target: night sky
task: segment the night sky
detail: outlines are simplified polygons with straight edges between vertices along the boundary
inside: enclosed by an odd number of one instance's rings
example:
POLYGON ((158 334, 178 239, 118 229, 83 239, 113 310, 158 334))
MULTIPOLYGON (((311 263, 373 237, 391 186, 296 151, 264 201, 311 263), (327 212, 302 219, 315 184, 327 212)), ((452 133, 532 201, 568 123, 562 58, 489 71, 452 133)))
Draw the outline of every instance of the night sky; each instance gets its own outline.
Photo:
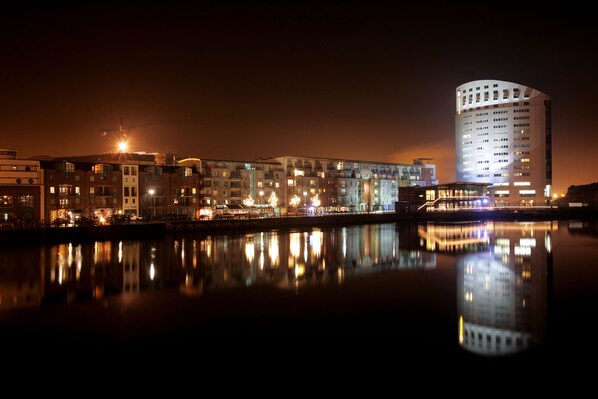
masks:
POLYGON ((490 78, 516 82, 542 90, 553 98, 554 186, 559 192, 571 185, 598 181, 597 129, 598 79, 598 42, 591 10, 536 9, 494 2, 491 7, 470 9, 453 2, 451 8, 404 8, 397 1, 395 7, 369 2, 332 6, 306 2, 300 6, 234 5, 230 3, 170 2, 162 7, 140 2, 118 5, 52 4, 44 6, 18 5, 0 11, 1 88, 0 103, 0 147, 17 149, 21 157, 44 155, 83 155, 113 150, 113 138, 101 136, 98 131, 123 124, 130 127, 133 151, 172 151, 197 157, 246 160, 284 155, 301 155, 411 163, 414 157, 435 157, 441 183, 455 179, 454 132, 454 94, 456 86, 471 80, 490 78))

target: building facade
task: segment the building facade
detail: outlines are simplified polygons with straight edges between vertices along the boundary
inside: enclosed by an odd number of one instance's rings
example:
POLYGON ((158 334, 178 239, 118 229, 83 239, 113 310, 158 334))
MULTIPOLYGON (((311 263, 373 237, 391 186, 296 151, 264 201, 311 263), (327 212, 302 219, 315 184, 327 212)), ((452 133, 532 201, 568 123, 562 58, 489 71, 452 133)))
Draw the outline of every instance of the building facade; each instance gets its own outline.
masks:
POLYGON ((46 183, 44 190, 45 204, 44 219, 51 222, 57 219, 74 220, 80 216, 106 219, 114 215, 142 216, 148 219, 162 219, 172 217, 191 219, 199 217, 199 175, 193 167, 157 165, 153 160, 153 156, 131 154, 116 160, 108 154, 94 156, 40 161, 43 168, 46 183))
POLYGON ((535 89, 519 84, 496 80, 480 80, 462 84, 456 90, 455 136, 456 140, 456 175, 459 182, 490 182, 494 206, 531 206, 546 205, 550 202, 552 179, 552 148, 551 101, 549 96, 535 89))
POLYGON ((280 164, 275 162, 258 161, 254 162, 190 158, 179 161, 180 165, 197 165, 201 176, 201 186, 200 197, 201 206, 208 214, 217 207, 229 205, 253 205, 259 208, 270 207, 272 212, 280 214, 281 200, 284 196, 284 178, 285 174, 280 164))
POLYGON ((490 206, 492 199, 489 195, 487 183, 464 183, 456 182, 446 184, 425 186, 421 187, 403 187, 399 188, 399 201, 396 210, 402 212, 425 211, 452 211, 468 209, 481 209, 490 206))
POLYGON ((43 187, 44 180, 39 161, 18 159, 16 150, 0 149, 0 223, 7 226, 21 226, 29 225, 40 220, 42 216, 44 204, 43 187))
POLYGON ((405 164, 323 158, 284 156, 273 159, 284 168, 285 174, 284 204, 287 212, 293 212, 297 209, 317 208, 313 212, 362 212, 394 210, 395 204, 398 199, 398 188, 417 185, 422 186, 438 183, 435 176, 435 165, 423 163, 428 159, 418 159, 412 164, 405 164))

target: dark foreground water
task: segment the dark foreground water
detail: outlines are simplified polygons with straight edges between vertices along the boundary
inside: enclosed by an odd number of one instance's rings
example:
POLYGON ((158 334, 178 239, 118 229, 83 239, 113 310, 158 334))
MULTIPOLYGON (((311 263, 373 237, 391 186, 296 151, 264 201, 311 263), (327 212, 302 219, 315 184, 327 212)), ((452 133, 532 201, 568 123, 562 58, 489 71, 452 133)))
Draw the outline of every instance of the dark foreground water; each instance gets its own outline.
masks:
POLYGON ((404 364, 416 359, 500 365, 548 364, 558 358, 561 365, 596 352, 595 318, 598 313, 598 232, 594 221, 526 222, 486 222, 365 225, 301 231, 276 231, 216 236, 180 235, 158 240, 61 244, 48 247, 2 249, 0 253, 0 338, 5 348, 55 354, 165 352, 229 358, 248 353, 254 357, 275 351, 285 358, 365 359, 404 364))

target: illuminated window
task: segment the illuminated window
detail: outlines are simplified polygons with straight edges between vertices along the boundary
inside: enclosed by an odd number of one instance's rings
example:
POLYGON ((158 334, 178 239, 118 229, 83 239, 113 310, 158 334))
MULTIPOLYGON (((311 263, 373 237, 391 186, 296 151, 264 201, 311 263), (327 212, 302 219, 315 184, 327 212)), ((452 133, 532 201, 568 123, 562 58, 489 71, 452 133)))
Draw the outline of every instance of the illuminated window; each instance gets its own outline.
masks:
POLYGON ((50 194, 55 194, 55 188, 56 187, 52 186, 50 188, 50 194))
POLYGON ((90 187, 89 192, 90 194, 94 194, 95 193, 95 189, 94 187, 90 187))
POLYGON ((288 179, 287 182, 287 186, 291 187, 294 186, 294 180, 292 179, 288 179))
POLYGON ((192 188, 192 194, 195 195, 196 193, 196 188, 192 188))
POLYGON ((75 192, 78 196, 80 193, 80 187, 76 186, 78 187, 75 187, 75 192))

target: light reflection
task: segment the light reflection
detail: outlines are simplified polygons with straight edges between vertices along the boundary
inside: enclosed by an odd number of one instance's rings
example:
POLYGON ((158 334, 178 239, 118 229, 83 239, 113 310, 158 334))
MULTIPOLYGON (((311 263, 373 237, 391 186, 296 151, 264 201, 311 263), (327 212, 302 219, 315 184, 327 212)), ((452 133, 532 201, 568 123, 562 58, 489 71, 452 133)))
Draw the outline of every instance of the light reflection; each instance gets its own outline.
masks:
POLYGON ((268 253, 272 267, 276 267, 278 266, 279 256, 279 246, 278 235, 274 234, 270 236, 268 244, 268 253))
POLYGON ((246 238, 245 249, 245 255, 248 263, 251 265, 255 256, 255 248, 254 244, 253 239, 252 237, 248 237, 246 238))
POLYGON ((457 296, 459 316, 459 343, 465 350, 484 355, 502 355, 519 353, 543 342, 546 332, 548 271, 552 262, 549 247, 543 245, 547 240, 538 240, 536 236, 549 237, 552 226, 541 223, 537 226, 527 223, 523 224, 496 222, 489 229, 489 245, 480 251, 475 251, 459 257, 457 261, 457 289, 461 294, 457 296))
POLYGON ((289 234, 290 244, 290 250, 291 254, 294 258, 298 258, 300 256, 301 242, 301 234, 297 232, 294 232, 289 234))

